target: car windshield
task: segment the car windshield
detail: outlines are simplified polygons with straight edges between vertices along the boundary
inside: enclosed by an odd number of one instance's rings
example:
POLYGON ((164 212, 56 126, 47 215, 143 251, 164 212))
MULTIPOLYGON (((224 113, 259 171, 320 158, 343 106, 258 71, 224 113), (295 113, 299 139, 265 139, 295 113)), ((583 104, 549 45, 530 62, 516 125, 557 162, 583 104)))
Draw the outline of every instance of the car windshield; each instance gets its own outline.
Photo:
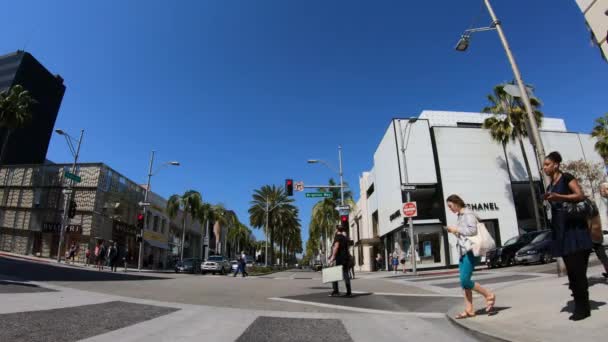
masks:
POLYGON ((516 237, 509 239, 504 245, 504 246, 508 246, 513 244, 517 241, 518 237, 516 237))
POLYGON ((212 261, 216 262, 224 260, 223 259, 223 257, 219 256, 212 256, 208 258, 208 261, 212 261))
POLYGON ((548 239, 550 236, 551 232, 543 232, 534 238, 531 243, 538 243, 548 239))
POLYGON ((534 238, 538 236, 539 233, 537 232, 533 232, 535 233, 527 233, 520 236, 519 241, 525 244, 527 244, 531 242, 534 238))
POLYGON ((191 266, 193 262, 192 260, 184 260, 182 264, 184 266, 191 266))

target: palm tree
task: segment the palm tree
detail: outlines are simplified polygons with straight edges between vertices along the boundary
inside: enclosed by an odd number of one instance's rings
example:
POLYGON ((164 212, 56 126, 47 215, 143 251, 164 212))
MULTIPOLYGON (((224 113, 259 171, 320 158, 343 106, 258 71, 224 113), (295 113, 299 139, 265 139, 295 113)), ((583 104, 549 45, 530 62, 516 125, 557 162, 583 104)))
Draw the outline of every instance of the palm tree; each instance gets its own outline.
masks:
POLYGON ((0 127, 5 128, 6 131, 0 152, 0 164, 3 164, 5 151, 9 138, 13 131, 26 125, 32 119, 32 107, 36 102, 31 96, 29 92, 20 85, 14 85, 11 88, 0 93, 0 127))
POLYGON ((212 207, 214 222, 213 230, 216 238, 216 244, 215 248, 216 254, 221 254, 224 252, 225 248, 222 249, 222 245, 226 246, 226 241, 222 241, 222 230, 224 226, 228 229, 234 226, 238 223, 238 219, 234 211, 226 209, 223 204, 217 204, 212 207))
POLYGON ((608 164, 608 112, 602 117, 595 119, 596 126, 595 126, 590 134, 598 140, 595 144, 595 149, 598 153, 604 160, 604 164, 608 164))
POLYGON ((279 218, 287 213, 291 213, 290 215, 297 213, 293 204, 294 200, 290 198, 282 187, 278 187, 274 185, 265 185, 254 191, 253 198, 251 202, 251 206, 248 211, 250 215, 250 226, 257 228, 264 227, 265 237, 270 240, 270 250, 269 255, 272 263, 274 259, 274 248, 275 234, 279 229, 279 225, 284 218, 279 218))
POLYGON ((175 218, 180 210, 183 212, 182 233, 180 260, 183 260, 184 248, 185 242, 186 220, 188 214, 190 215, 193 221, 197 218, 198 211, 200 210, 202 203, 202 198, 199 192, 193 190, 189 190, 180 196, 175 194, 170 197, 168 201, 166 210, 168 215, 171 219, 175 218))
MULTIPOLYGON (((524 106, 520 98, 514 97, 506 92, 503 85, 499 85, 494 88, 493 94, 488 95, 488 100, 491 104, 483 109, 483 113, 491 113, 495 115, 484 121, 483 127, 489 130, 493 140, 501 144, 505 152, 505 157, 508 163, 508 157, 506 154, 506 144, 510 141, 517 141, 519 144, 528 176, 528 179, 533 205, 534 214, 537 230, 542 228, 537 191, 533 179, 529 161, 525 149, 523 139, 528 136, 527 125, 527 114, 524 106)), ((543 114, 539 109, 542 103, 537 99, 532 98, 530 100, 532 107, 535 120, 539 128, 542 122, 543 114)), ((510 178, 511 177, 510 170, 508 170, 510 178)))
MULTIPOLYGON (((209 203, 203 201, 198 211, 197 219, 201 223, 202 227, 202 236, 209 239, 209 224, 214 221, 213 212, 213 206, 209 203)), ((204 255, 201 253, 201 257, 204 255)), ((209 249, 209 246, 206 248, 209 249)))
POLYGON ((235 254, 239 254, 241 250, 247 250, 251 242, 251 230, 241 222, 237 222, 239 223, 229 229, 227 239, 231 241, 235 250, 235 254))

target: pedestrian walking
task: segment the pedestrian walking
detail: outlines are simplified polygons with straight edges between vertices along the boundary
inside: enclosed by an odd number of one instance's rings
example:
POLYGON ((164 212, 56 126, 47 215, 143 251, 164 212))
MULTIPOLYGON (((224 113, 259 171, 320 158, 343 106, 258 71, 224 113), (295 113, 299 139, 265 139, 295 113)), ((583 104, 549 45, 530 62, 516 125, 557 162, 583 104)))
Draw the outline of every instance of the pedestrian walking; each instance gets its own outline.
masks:
POLYGON ((457 226, 446 226, 447 232, 454 234, 457 238, 457 246, 460 254, 459 269, 461 286, 464 291, 465 310, 454 318, 459 319, 471 318, 477 316, 473 304, 472 290, 478 293, 485 297, 486 305, 485 311, 489 314, 493 312, 496 299, 496 295, 487 289, 483 288, 480 284, 471 280, 475 266, 479 258, 474 255, 471 247, 470 242, 467 238, 477 235, 477 229, 478 219, 470 209, 466 208, 465 202, 457 195, 450 195, 446 200, 448 208, 454 213, 458 215, 457 226))
MULTIPOLYGON (((335 261, 337 266, 342 266, 342 272, 343 278, 345 283, 346 291, 345 297, 350 297, 352 296, 350 280, 348 268, 349 268, 349 260, 348 243, 347 238, 345 235, 345 230, 342 226, 337 226, 337 232, 334 241, 332 245, 332 253, 329 259, 330 264, 335 261)), ((333 290, 330 296, 334 297, 340 295, 339 291, 338 282, 333 282, 332 285, 333 290)))
POLYGON ((392 254, 391 261, 392 269, 394 274, 397 274, 398 270, 399 260, 399 254, 397 250, 395 250, 392 254))
POLYGON ((402 252, 400 256, 400 264, 401 264, 403 268, 402 272, 405 273, 407 273, 406 257, 406 253, 402 252))
POLYGON ((85 251, 85 267, 89 267, 88 266, 90 263, 91 252, 89 247, 87 247, 85 251))
POLYGON ((96 263, 99 271, 103 271, 105 259, 107 251, 103 239, 96 247, 95 251, 96 257, 96 263))
POLYGON ((118 263, 118 259, 119 259, 117 243, 112 243, 109 249, 108 257, 109 255, 109 262, 110 268, 112 272, 116 272, 116 268, 118 263))
POLYGON ((66 264, 69 264, 71 259, 71 263, 74 263, 76 252, 77 249, 75 243, 72 243, 67 254, 68 254, 66 258, 66 264))
POLYGON ((379 271, 383 269, 384 260, 381 254, 379 253, 378 252, 375 260, 376 262, 376 271, 379 271))
POLYGON ((569 173, 563 173, 560 169, 562 158, 558 152, 551 152, 545 159, 543 165, 543 171, 551 180, 544 197, 549 203, 551 208, 551 226, 553 238, 553 252, 555 257, 562 257, 566 266, 570 289, 574 298, 575 310, 569 319, 575 321, 581 320, 590 316, 590 309, 587 273, 589 256, 593 246, 585 218, 574 214, 569 208, 571 203, 578 203, 585 200, 585 196, 577 179, 569 173))
POLYGON ((243 250, 237 260, 237 268, 235 271, 233 276, 236 277, 239 272, 242 274, 242 277, 246 277, 248 275, 246 271, 246 256, 243 250))

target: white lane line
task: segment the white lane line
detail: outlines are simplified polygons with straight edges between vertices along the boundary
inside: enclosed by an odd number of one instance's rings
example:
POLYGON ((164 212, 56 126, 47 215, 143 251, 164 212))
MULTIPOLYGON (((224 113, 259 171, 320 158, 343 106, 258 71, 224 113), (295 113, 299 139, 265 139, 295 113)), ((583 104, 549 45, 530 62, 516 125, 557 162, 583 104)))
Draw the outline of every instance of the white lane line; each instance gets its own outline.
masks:
POLYGON ((395 293, 377 292, 373 292, 373 295, 390 296, 397 296, 418 297, 448 297, 461 298, 462 296, 463 295, 442 294, 439 293, 435 294, 421 294, 401 293, 395 293))
POLYGON ((304 301, 291 299, 273 297, 268 299, 270 300, 287 302, 297 304, 301 304, 342 310, 366 313, 377 314, 397 315, 402 316, 413 316, 425 318, 444 318, 446 313, 422 312, 398 312, 382 310, 353 307, 321 303, 304 301))

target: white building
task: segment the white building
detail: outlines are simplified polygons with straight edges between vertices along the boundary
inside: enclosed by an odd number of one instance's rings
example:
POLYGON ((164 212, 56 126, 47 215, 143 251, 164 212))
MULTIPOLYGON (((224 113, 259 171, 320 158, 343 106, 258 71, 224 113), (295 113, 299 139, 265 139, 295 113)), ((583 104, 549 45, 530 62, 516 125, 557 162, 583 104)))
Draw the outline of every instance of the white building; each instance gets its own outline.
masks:
POLYGON ((608 61, 608 0, 576 0, 576 1, 584 16, 588 26, 593 36, 594 43, 601 49, 604 59, 608 61))
MULTIPOLYGON (((445 206, 445 199, 452 194, 459 194, 482 219, 499 245, 522 231, 536 229, 526 169, 519 144, 511 143, 504 151, 502 145, 492 141, 488 131, 480 127, 489 114, 435 111, 423 111, 417 119, 392 119, 374 155, 372 171, 363 173, 360 179, 361 192, 356 211, 351 214, 351 238, 355 242, 353 250, 358 270, 373 270, 375 256, 380 253, 385 264, 388 256, 396 250, 399 254, 409 250, 410 240, 400 211, 407 195, 401 191, 401 184, 415 184, 417 189, 411 192, 411 199, 418 204, 418 215, 414 220, 414 238, 419 256, 418 268, 442 268, 458 264, 458 253, 455 247, 455 239, 443 230, 442 226, 456 224, 456 216, 445 206)), ((563 119, 545 118, 540 132, 546 151, 560 151, 565 161, 583 159, 593 162, 603 162, 594 149, 594 142, 590 135, 568 132, 563 119)), ((531 167, 533 178, 541 191, 540 170, 532 147, 526 139, 524 145, 531 167)), ((606 204, 598 199, 601 211, 605 214, 606 204)))

